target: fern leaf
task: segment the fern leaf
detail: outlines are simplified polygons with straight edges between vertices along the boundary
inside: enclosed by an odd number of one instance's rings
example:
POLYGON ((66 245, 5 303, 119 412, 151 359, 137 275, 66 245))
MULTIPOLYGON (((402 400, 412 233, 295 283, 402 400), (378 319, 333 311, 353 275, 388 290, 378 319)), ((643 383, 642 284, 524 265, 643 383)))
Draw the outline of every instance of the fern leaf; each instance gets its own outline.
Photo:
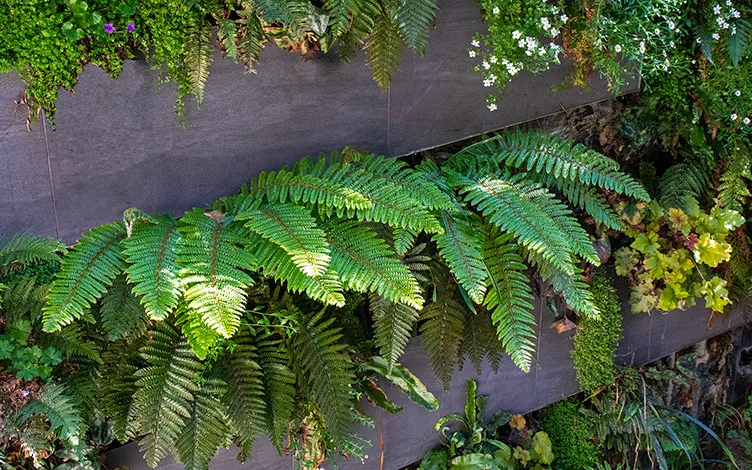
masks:
POLYGON ((134 395, 131 410, 131 419, 143 424, 137 432, 144 435, 139 444, 149 466, 156 467, 160 460, 165 457, 174 446, 185 425, 191 416, 191 405, 197 388, 197 379, 203 367, 188 344, 171 325, 163 321, 150 340, 140 351, 141 356, 150 365, 135 372, 137 390, 134 395))
POLYGON ((349 26, 350 16, 350 8, 358 3, 357 1, 347 0, 324 0, 324 7, 328 13, 331 30, 333 36, 338 37, 344 33, 349 26))
POLYGON ((174 324, 181 329, 183 335, 198 358, 202 360, 206 359, 212 349, 223 340, 223 336, 210 327, 185 304, 180 304, 176 310, 174 324))
POLYGON ((125 267, 122 251, 122 240, 125 236, 125 224, 119 223, 105 224, 85 233, 72 250, 63 259, 60 271, 56 274, 48 296, 48 303, 44 310, 44 330, 48 332, 56 331, 82 316, 85 310, 105 293, 115 277, 122 272, 125 267))
POLYGON ((338 328, 332 327, 333 319, 324 319, 324 309, 301 323, 293 342, 302 377, 310 388, 312 400, 323 416, 328 435, 337 443, 343 443, 349 434, 349 427, 351 420, 350 385, 353 381, 353 365, 346 351, 347 346, 340 341, 341 335, 338 328))
POLYGON ((549 281, 556 291, 559 292, 567 303, 569 307, 585 317, 597 319, 601 315, 598 309, 595 305, 588 284, 583 281, 583 271, 578 266, 573 274, 563 273, 545 260, 534 254, 528 253, 532 262, 537 265, 541 275, 545 280, 549 281))
POLYGON ((108 416, 110 425, 116 438, 122 442, 135 438, 134 428, 139 427, 133 422, 129 423, 130 411, 134 396, 137 390, 135 373, 142 364, 140 358, 133 359, 133 349, 137 350, 142 341, 136 341, 127 345, 121 342, 114 345, 102 354, 103 366, 101 370, 100 387, 100 406, 104 413, 108 416))
POLYGON ((749 38, 752 33, 752 25, 744 19, 737 19, 734 23, 735 28, 729 35, 727 47, 729 56, 734 67, 737 67, 744 54, 745 51, 749 44, 749 38))
POLYGON ((62 328, 53 334, 42 334, 37 342, 42 348, 53 347, 62 353, 63 357, 72 358, 76 357, 94 362, 101 362, 98 346, 85 338, 80 324, 73 324, 62 328))
POLYGON ((405 255, 415 244, 417 238, 417 234, 415 231, 407 229, 396 228, 393 233, 394 245, 394 249, 399 256, 405 255))
POLYGON ((752 180, 752 173, 751 168, 752 164, 747 148, 739 142, 732 142, 732 146, 734 150, 727 160, 727 167, 720 177, 720 184, 718 188, 718 199, 720 204, 728 208, 742 212, 746 199, 751 195, 748 185, 752 180))
POLYGON ((526 267, 521 256, 517 252, 517 248, 509 236, 500 235, 494 230, 487 238, 484 251, 484 256, 489 267, 490 275, 489 288, 485 301, 486 308, 491 311, 491 317, 497 328, 497 334, 510 358, 522 371, 529 372, 535 349, 536 321, 532 311, 532 294, 528 279, 524 273, 526 267))
POLYGON ((240 10, 237 14, 241 17, 237 22, 243 25, 238 53, 238 57, 244 62, 246 71, 255 73, 254 65, 260 60, 264 42, 266 41, 266 36, 260 20, 255 11, 247 10, 240 10))
POLYGON ((619 216, 604 198, 593 189, 584 187, 575 182, 566 182, 557 185, 552 179, 548 178, 536 179, 546 186, 556 186, 567 200, 575 206, 585 210, 597 223, 602 224, 608 228, 621 231, 624 229, 624 225, 619 216))
POLYGON ((482 255, 483 240, 482 234, 463 218, 463 214, 443 212, 444 234, 435 234, 433 238, 442 256, 446 261, 459 284, 463 287, 474 302, 479 303, 483 300, 486 289, 486 281, 488 274, 482 255))
POLYGON ((124 277, 119 277, 114 280, 113 284, 108 293, 102 300, 99 312, 103 328, 107 332, 108 338, 112 341, 127 337, 135 330, 145 331, 147 325, 145 318, 145 312, 138 299, 132 294, 130 286, 126 283, 124 277))
POLYGON ((66 248, 60 241, 49 238, 39 238, 25 232, 17 233, 6 245, 0 247, 0 266, 7 266, 13 263, 28 264, 43 261, 59 261, 60 257, 58 253, 66 253, 66 248))
POLYGON ((289 255, 293 263, 305 274, 312 277, 320 276, 326 271, 331 260, 330 251, 324 232, 320 229, 308 210, 302 206, 290 204, 269 204, 253 209, 249 209, 238 214, 237 220, 245 221, 245 227, 278 245, 289 255))
POLYGON ((435 19, 435 12, 437 8, 436 0, 390 0, 385 2, 398 27, 402 37, 406 44, 420 55, 424 55, 428 39, 428 32, 435 19))
POLYGON ((165 216, 156 220, 156 223, 136 223, 133 228, 131 236, 123 240, 125 258, 129 265, 126 270, 129 282, 133 285, 133 293, 141 297, 141 302, 150 318, 154 320, 163 320, 175 309, 182 294, 181 280, 179 274, 179 266, 176 261, 177 249, 180 238, 176 223, 172 217, 165 216))
POLYGON ((327 237, 332 247, 332 266, 342 281, 345 288, 365 293, 374 292, 388 300, 402 303, 417 310, 423 306, 423 300, 418 283, 409 270, 397 257, 395 252, 369 228, 352 221, 337 221, 333 220, 324 226, 327 237))
POLYGON ((44 387, 38 399, 29 402, 19 412, 20 419, 25 421, 36 415, 44 415, 50 425, 50 431, 55 434, 62 440, 73 446, 77 446, 82 435, 81 430, 84 424, 77 408, 78 402, 69 395, 65 386, 61 384, 50 383, 44 387))
POLYGON ((177 263, 182 267, 180 274, 185 286, 184 298, 188 303, 188 307, 210 328, 227 339, 236 331, 245 308, 247 295, 246 288, 254 283, 251 278, 244 270, 255 265, 253 257, 244 247, 247 239, 244 230, 225 218, 223 214, 196 209, 183 216, 179 230, 183 236, 178 245, 177 263))
POLYGON ((267 405, 266 413, 267 421, 267 434, 271 442, 277 447, 278 451, 282 452, 284 440, 287 430, 292 418, 296 402, 296 378, 289 366, 290 354, 284 342, 267 336, 257 341, 258 355, 258 362, 263 372, 264 390, 266 394, 265 400, 267 405))
POLYGON ((679 163, 668 168, 661 178, 659 184, 660 203, 668 208, 678 208, 691 215, 697 215, 699 212, 699 200, 704 191, 707 181, 703 173, 694 165, 686 163, 679 163))
POLYGON ((376 345, 380 349, 381 355, 387 360, 389 371, 396 364, 403 353, 412 334, 413 326, 417 322, 419 314, 414 308, 385 299, 373 293, 370 297, 370 306, 374 321, 374 337, 376 345))
POLYGON ((190 412, 190 418, 185 424, 175 443, 175 452, 179 460, 184 466, 185 470, 208 470, 210 461, 216 454, 218 449, 229 445, 231 436, 226 413, 223 405, 219 398, 223 396, 226 386, 222 381, 215 379, 208 379, 203 382, 198 390, 194 391, 194 398, 190 412))
POLYGON ((505 348, 496 333, 496 329, 493 324, 490 313, 483 311, 474 313, 466 309, 464 313, 463 325, 464 324, 462 339, 459 344, 457 355, 460 359, 465 358, 469 360, 474 367, 477 374, 481 376, 482 370, 482 362, 484 358, 487 359, 493 370, 497 372, 505 348))
POLYGON ((421 323, 420 330, 422 344, 436 377, 447 390, 457 361, 459 344, 462 338, 464 317, 463 306, 454 300, 451 296, 439 294, 438 300, 427 305, 421 313, 420 319, 421 323))
POLYGON ((187 74, 192 86, 192 91, 196 97, 197 105, 200 105, 203 100, 203 93, 213 59, 213 49, 211 40, 212 36, 212 31, 210 23, 205 21, 201 17, 199 25, 192 25, 188 28, 183 44, 183 51, 187 74))
POLYGON ((374 27, 375 21, 382 13, 382 9, 378 0, 358 0, 358 9, 353 9, 350 27, 339 37, 340 49, 340 57, 345 62, 349 62, 360 49, 364 41, 371 33, 374 27))
MULTIPOLYGON (((221 18, 215 18, 218 25, 218 32, 217 30, 218 37, 227 56, 237 63, 239 58, 239 50, 236 42, 238 33, 236 22, 233 20, 220 17, 221 18)), ((239 14, 245 13, 244 11, 240 11, 239 14)))
POLYGON ((42 314, 42 310, 46 302, 47 293, 49 289, 49 285, 36 286, 36 277, 18 278, 10 281, 3 291, 4 298, 3 303, 5 322, 6 325, 11 324, 21 319, 26 318, 33 324, 37 324, 42 314))
POLYGON ((367 64, 371 68, 374 80, 384 89, 390 84, 393 72, 399 63, 401 52, 400 30, 391 15, 383 10, 375 20, 372 32, 368 38, 365 45, 365 49, 367 57, 367 64))

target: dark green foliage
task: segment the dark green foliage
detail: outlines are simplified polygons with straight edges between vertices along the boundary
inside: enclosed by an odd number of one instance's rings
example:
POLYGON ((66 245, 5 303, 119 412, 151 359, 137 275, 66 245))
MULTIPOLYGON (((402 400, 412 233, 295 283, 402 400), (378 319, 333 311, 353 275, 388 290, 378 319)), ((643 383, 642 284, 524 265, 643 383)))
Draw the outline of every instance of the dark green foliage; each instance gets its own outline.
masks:
POLYGON ((590 280, 590 289, 593 298, 593 302, 601 314, 599 319, 582 318, 578 326, 578 331, 574 338, 574 347, 572 353, 578 381, 582 390, 589 394, 594 392, 602 386, 614 385, 616 378, 616 369, 614 362, 617 344, 622 337, 622 318, 620 301, 610 279, 599 273, 590 280))
POLYGON ((413 327, 419 316, 419 312, 412 307, 390 301, 373 294, 370 299, 370 308, 374 322, 374 340, 380 351, 380 355, 386 359, 390 368, 396 363, 404 352, 408 341, 412 336, 413 327))
POLYGON ((401 55, 401 42, 399 38, 399 29, 393 17, 382 7, 379 16, 375 17, 373 31, 365 43, 365 48, 368 66, 372 69, 374 79, 380 86, 385 87, 391 82, 392 73, 400 61, 401 55))
POLYGON ((544 410, 544 418, 540 428, 549 435, 556 453, 556 457, 551 468, 558 470, 579 470, 594 467, 599 463, 600 448, 594 443, 591 429, 587 419, 579 413, 580 404, 574 399, 569 399, 552 404, 544 410))
POLYGON ((459 345, 463 338, 464 326, 464 306, 454 299, 453 292, 447 287, 445 282, 438 286, 437 300, 427 305, 423 310, 420 317, 421 323, 420 329, 422 344, 432 366, 434 374, 447 390, 459 356, 459 345))
POLYGON ((20 411, 20 418, 25 421, 36 415, 43 415, 50 424, 50 431, 75 447, 81 438, 82 424, 80 415, 76 407, 77 403, 75 399, 67 393, 65 386, 58 384, 49 384, 44 389, 38 399, 30 402, 20 411))
POLYGON ((115 279, 107 295, 102 300, 99 312, 103 328, 107 333, 109 339, 113 341, 130 336, 135 331, 139 331, 143 332, 146 328, 146 316, 143 308, 136 297, 131 291, 131 288, 121 276, 115 279))
POLYGON ((19 233, 0 248, 0 265, 7 268, 11 263, 25 265, 33 265, 42 262, 51 262, 60 261, 59 253, 66 253, 66 248, 62 243, 53 239, 41 238, 35 237, 28 233, 19 233))
POLYGON ((664 207, 671 208, 678 208, 690 215, 697 215, 699 212, 699 201, 704 194, 707 181, 705 175, 695 165, 688 163, 680 163, 669 167, 660 179, 659 194, 660 192, 659 200, 664 207))

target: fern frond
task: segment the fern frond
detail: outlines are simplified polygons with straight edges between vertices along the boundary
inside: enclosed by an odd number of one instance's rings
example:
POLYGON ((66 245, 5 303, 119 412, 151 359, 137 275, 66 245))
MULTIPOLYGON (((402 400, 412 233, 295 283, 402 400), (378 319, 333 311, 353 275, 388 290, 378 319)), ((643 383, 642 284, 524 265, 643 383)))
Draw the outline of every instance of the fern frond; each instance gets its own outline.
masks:
POLYGON ((301 322, 293 342, 299 367, 303 375, 302 379, 308 384, 313 402, 323 416, 328 435, 337 443, 343 443, 349 434, 349 427, 351 420, 350 388, 353 381, 353 366, 345 344, 340 341, 341 335, 338 328, 332 326, 333 319, 324 319, 325 309, 301 322))
POLYGON ((358 0, 358 8, 353 10, 352 20, 350 26, 339 38, 340 48, 340 57, 345 62, 349 62, 360 49, 364 41, 371 33, 374 27, 375 21, 382 13, 382 9, 378 0, 358 0))
POLYGON ((140 351, 141 356, 150 365, 135 372, 137 390, 134 395, 130 419, 141 424, 137 432, 144 435, 139 444, 147 462, 153 468, 162 460, 174 446, 186 423, 191 418, 191 405, 198 387, 197 381, 203 366, 198 360, 188 344, 171 325, 161 322, 149 341, 140 351))
POLYGON ((130 411, 134 396, 137 390, 135 372, 143 365, 141 358, 134 355, 142 341, 138 340, 126 345, 123 341, 114 345, 102 354, 103 365, 101 369, 100 386, 100 407, 109 418, 109 422, 114 434, 119 441, 126 441, 136 437, 137 426, 135 422, 129 422, 130 411))
POLYGON ((323 4, 328 13, 331 30, 333 36, 338 37, 344 33, 349 26, 351 15, 351 9, 359 3, 358 1, 348 0, 324 0, 323 4))
POLYGON ((583 281, 583 271, 578 266, 573 274, 565 273, 559 270, 544 259, 535 254, 528 252, 529 258, 538 268, 540 275, 552 285, 556 291, 560 293, 571 309, 586 317, 596 319, 600 317, 600 312, 593 302, 593 299, 588 284, 583 281))
POLYGON ((373 317, 374 338, 376 345, 380 350, 381 354, 387 361, 389 369, 396 364, 403 353, 412 334, 414 324, 418 321, 419 314, 414 308, 385 299, 373 293, 370 297, 370 307, 373 317))
POLYGON ((486 311, 481 311, 474 313, 465 308, 463 323, 464 324, 463 335, 459 345, 457 356, 461 360, 468 359, 474 367, 477 374, 481 375, 482 372, 481 368, 483 359, 487 359, 493 371, 497 372, 505 348, 496 333, 496 329, 492 321, 490 313, 486 311))
POLYGON ((18 278, 13 280, 2 290, 3 296, 3 307, 6 324, 10 324, 23 318, 27 319, 33 324, 37 324, 42 315, 42 310, 46 302, 46 298, 50 285, 36 286, 36 277, 29 278, 18 278))
POLYGON ((400 256, 405 255, 415 244, 418 235, 415 231, 407 229, 395 228, 393 234, 393 243, 396 253, 400 256))
POLYGON ((373 292, 390 301, 402 303, 417 310, 423 306, 423 300, 418 283, 409 270, 397 257, 384 240, 380 239, 374 231, 353 221, 344 221, 332 220, 323 226, 332 248, 332 266, 342 280, 344 288, 366 293, 373 292))
POLYGON ((277 447, 278 451, 282 452, 284 441, 288 427, 291 421, 296 402, 296 377, 288 364, 290 360, 290 353, 286 345, 283 341, 267 336, 259 339, 256 344, 258 351, 258 363, 262 369, 265 395, 267 424, 267 434, 271 442, 277 447))
POLYGON ((367 57, 367 64, 371 68, 374 80, 384 89, 390 84, 393 72, 399 63, 401 51, 400 31, 392 16, 387 12, 382 10, 381 14, 375 18, 372 32, 366 41, 365 46, 365 50, 367 57))
POLYGON ((123 223, 118 222, 99 226, 84 234, 77 244, 63 259, 60 271, 56 274, 48 296, 48 303, 44 310, 44 331, 53 332, 81 317, 86 309, 106 292, 112 281, 125 267, 122 251, 123 251, 122 240, 125 236, 125 228, 123 223))
POLYGON ((477 303, 482 302, 486 291, 486 281, 488 277, 488 272, 483 260, 482 252, 483 242, 483 235, 468 222, 462 213, 442 212, 442 217, 444 233, 432 236, 441 254, 447 263, 458 282, 466 291, 471 299, 477 303))
POLYGON ((436 0, 390 0, 384 3, 390 11, 405 43, 412 49, 420 55, 424 55, 428 39, 428 32, 435 19, 435 12, 437 8, 436 0))
POLYGON ((108 294, 102 299, 99 311, 102 326, 106 332, 110 341, 113 341, 130 336, 135 330, 146 331, 147 324, 145 312, 137 297, 132 294, 130 285, 126 283, 125 279, 119 276, 113 282, 108 294))
POLYGON ((185 304, 180 304, 176 310, 174 324, 181 329, 183 335, 198 358, 202 360, 206 359, 210 351, 223 340, 223 336, 210 327, 185 304))
POLYGON ((256 13, 265 21, 269 23, 279 22, 287 27, 304 28, 308 20, 309 13, 313 7, 308 0, 255 0, 256 13))
POLYGON ((236 13, 241 17, 237 23, 244 25, 240 33, 240 38, 238 50, 238 57, 244 62, 246 71, 255 73, 255 64, 260 60, 264 42, 266 42, 266 35, 260 20, 255 11, 249 10, 240 10, 236 13))
POLYGON ((585 187, 574 181, 564 182, 560 184, 555 184, 555 179, 547 175, 541 175, 531 174, 532 177, 546 186, 553 186, 558 188, 566 199, 574 206, 585 210, 586 213, 593 217, 596 223, 602 224, 608 228, 620 231, 624 229, 624 225, 618 214, 614 210, 610 204, 594 189, 585 187))
POLYGON ((207 326, 226 338, 232 336, 237 329, 242 315, 245 309, 247 296, 246 288, 253 284, 253 279, 242 269, 248 269, 255 265, 255 261, 249 251, 245 249, 246 237, 243 228, 233 224, 223 214, 195 209, 182 217, 179 229, 183 237, 178 244, 177 262, 182 268, 180 272, 185 288, 184 297, 191 311, 200 318, 207 326))
POLYGON ((420 330, 422 344, 436 377, 447 390, 456 365, 458 356, 458 347, 463 335, 464 307, 450 295, 439 292, 437 301, 427 305, 421 313, 420 319, 421 323, 420 330))
POLYGON ((57 253, 66 253, 66 247, 60 241, 49 238, 39 238, 25 232, 17 233, 6 245, 0 247, 0 266, 7 266, 13 263, 27 264, 42 261, 59 261, 60 257, 57 253))
POLYGON ((101 362, 98 346, 93 342, 88 340, 84 337, 84 333, 80 324, 74 324, 64 327, 52 334, 42 334, 38 340, 41 347, 53 347, 62 353, 64 357, 71 358, 77 357, 95 362, 101 362))
POLYGON ((311 215, 309 210, 302 206, 291 204, 266 204, 259 207, 245 210, 236 216, 236 220, 245 221, 245 227, 266 239, 280 246, 290 257, 293 263, 305 274, 312 277, 320 276, 326 271, 331 261, 330 249, 323 231, 318 226, 316 221, 311 215))
MULTIPOLYGON (((218 25, 217 36, 227 56, 237 63, 239 58, 239 50, 237 44, 237 37, 238 35, 237 24, 234 20, 221 17, 214 17, 218 25)), ((245 11, 240 11, 237 13, 241 14, 246 13, 245 11)))
POLYGON ((141 302, 150 318, 158 321, 164 319, 176 308, 182 294, 182 287, 179 272, 180 268, 176 260, 180 237, 175 220, 169 216, 154 219, 154 223, 135 223, 130 236, 123 240, 125 258, 129 265, 126 269, 129 281, 133 286, 133 293, 141 297, 141 302))
POLYGON ((671 208, 678 208, 691 215, 697 215, 699 212, 699 201, 708 181, 702 171, 692 164, 686 163, 678 163, 668 168, 661 178, 659 184, 659 201, 664 207, 671 208))
POLYGON ((509 235, 501 235, 493 229, 486 239, 484 255, 490 274, 489 288, 484 304, 491 313, 491 317, 497 328, 497 333, 506 351, 515 364, 525 372, 529 372, 535 350, 536 320, 533 314, 532 294, 529 280, 524 273, 526 267, 509 235))
POLYGON ((728 208, 742 212, 743 207, 746 200, 751 194, 748 186, 752 181, 752 163, 747 148, 739 142, 732 142, 733 151, 727 160, 727 167, 720 177, 720 183, 718 189, 718 199, 720 204, 728 208))
POLYGON ((746 50, 749 46, 749 39, 752 34, 752 25, 744 19, 737 19, 734 23, 734 30, 729 35, 727 46, 728 53, 734 67, 738 66, 746 50))
POLYGON ((475 180, 463 177, 457 177, 458 182, 465 185, 459 190, 468 203, 474 205, 487 219, 492 224, 498 227, 504 232, 513 234, 521 245, 538 254, 564 272, 574 272, 571 255, 572 251, 566 235, 556 230, 556 223, 541 207, 529 200, 521 190, 505 179, 482 178, 475 180))
POLYGON ((201 23, 192 25, 187 29, 183 44, 183 52, 187 75, 191 82, 192 90, 196 97, 197 105, 201 104, 203 100, 203 93, 213 59, 212 34, 212 29, 210 23, 202 18, 198 20, 201 23))
POLYGON ((227 385, 216 379, 206 379, 194 393, 194 398, 190 412, 190 418, 185 424, 175 443, 175 452, 179 460, 184 466, 185 470, 208 470, 210 461, 216 454, 219 447, 227 447, 231 441, 231 435, 226 412, 224 406, 220 400, 227 385))
POLYGON ((49 383, 43 389, 38 399, 30 401, 19 412, 20 419, 25 421, 36 415, 44 415, 50 425, 50 431, 55 434, 62 440, 73 446, 77 446, 82 436, 81 429, 84 424, 79 413, 77 401, 69 395, 65 386, 61 384, 49 383))

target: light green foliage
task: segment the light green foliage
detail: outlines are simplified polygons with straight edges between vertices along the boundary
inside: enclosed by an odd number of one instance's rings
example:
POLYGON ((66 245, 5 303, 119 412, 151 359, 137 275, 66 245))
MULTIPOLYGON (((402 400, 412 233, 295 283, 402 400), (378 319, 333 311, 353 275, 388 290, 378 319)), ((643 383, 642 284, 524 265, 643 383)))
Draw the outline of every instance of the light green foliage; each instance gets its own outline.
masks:
POLYGON ((643 209, 639 218, 644 224, 644 232, 629 230, 624 232, 635 240, 627 247, 623 247, 615 252, 617 274, 629 277, 632 287, 630 302, 634 313, 650 311, 655 308, 666 311, 694 305, 696 296, 704 298, 706 307, 716 312, 722 312, 729 301, 727 282, 711 270, 730 260, 732 247, 727 239, 733 231, 744 223, 744 219, 738 212, 715 205, 708 213, 701 212, 696 216, 691 216, 677 208, 671 208, 666 211, 655 202, 643 209), (659 236, 659 232, 673 234, 673 239, 666 239, 659 236))
POLYGON ((77 446, 81 437, 82 421, 76 406, 77 404, 74 398, 67 394, 65 386, 58 384, 49 384, 44 389, 37 400, 29 402, 20 412, 20 418, 25 421, 36 415, 44 415, 50 425, 50 431, 58 436, 62 440, 73 446, 77 446))
POLYGON ((556 457, 551 468, 557 470, 578 470, 597 466, 599 459, 600 449, 593 441, 589 421, 579 413, 580 404, 574 398, 555 403, 546 408, 544 412, 544 417, 541 428, 550 438, 553 446, 556 450, 556 457))
POLYGON ((616 369, 614 363, 617 344, 622 337, 622 323, 621 305, 617 294, 609 278, 601 274, 597 274, 590 282, 590 288, 593 295, 593 301, 601 313, 600 319, 582 318, 579 323, 577 333, 574 338, 574 346, 572 353, 577 379, 582 390, 589 394, 598 390, 601 386, 614 384, 616 379, 616 369))

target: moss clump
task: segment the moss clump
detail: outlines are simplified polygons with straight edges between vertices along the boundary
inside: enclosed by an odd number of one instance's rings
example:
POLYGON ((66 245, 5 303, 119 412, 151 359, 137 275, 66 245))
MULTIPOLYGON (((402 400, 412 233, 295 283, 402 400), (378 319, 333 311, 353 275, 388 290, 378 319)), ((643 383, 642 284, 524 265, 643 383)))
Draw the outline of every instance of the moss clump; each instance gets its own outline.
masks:
POLYGON ((591 429, 585 418, 579 414, 579 403, 575 400, 571 399, 558 402, 551 405, 544 410, 544 417, 541 429, 548 434, 557 453, 552 465, 553 470, 579 470, 596 467, 599 461, 600 450, 593 441, 591 429))
POLYGON ((622 338, 622 325, 621 304, 610 279, 603 275, 597 274, 591 279, 590 286, 594 303, 601 313, 601 319, 583 318, 579 323, 580 328, 574 339, 574 348, 572 352, 577 379, 582 390, 589 393, 593 392, 603 385, 611 385, 615 383, 616 375, 614 363, 614 358, 618 341, 622 338))

